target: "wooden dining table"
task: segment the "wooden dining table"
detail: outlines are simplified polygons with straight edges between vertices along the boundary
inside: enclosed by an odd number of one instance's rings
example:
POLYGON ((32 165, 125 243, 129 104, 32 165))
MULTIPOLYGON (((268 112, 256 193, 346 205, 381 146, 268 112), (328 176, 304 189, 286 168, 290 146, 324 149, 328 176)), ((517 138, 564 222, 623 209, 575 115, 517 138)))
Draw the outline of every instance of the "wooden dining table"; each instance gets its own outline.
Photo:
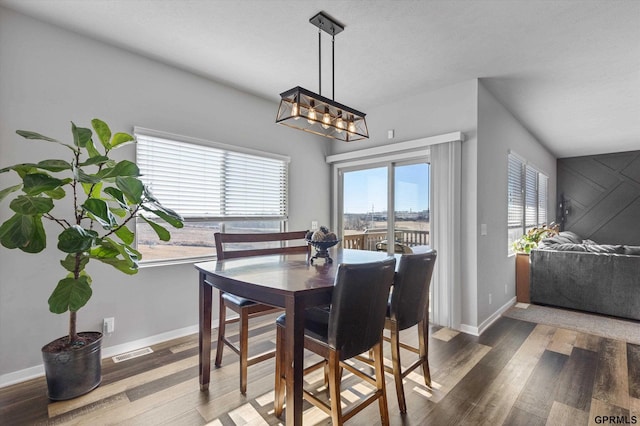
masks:
POLYGON ((336 248, 330 249, 333 263, 317 259, 312 265, 307 255, 302 254, 286 255, 269 255, 212 261, 194 264, 199 273, 199 376, 201 392, 208 390, 210 379, 211 353, 212 293, 213 288, 276 307, 284 308, 287 318, 285 333, 286 379, 286 425, 301 425, 303 408, 304 317, 306 308, 330 303, 336 271, 340 263, 362 263, 383 260, 389 255, 384 252, 377 252, 336 248))

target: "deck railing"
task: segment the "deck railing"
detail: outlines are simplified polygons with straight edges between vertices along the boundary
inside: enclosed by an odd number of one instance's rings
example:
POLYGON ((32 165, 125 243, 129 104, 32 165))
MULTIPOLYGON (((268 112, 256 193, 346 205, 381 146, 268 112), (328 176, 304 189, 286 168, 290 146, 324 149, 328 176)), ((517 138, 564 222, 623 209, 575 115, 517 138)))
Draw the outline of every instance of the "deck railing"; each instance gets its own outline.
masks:
MULTIPOLYGON (((375 251, 376 249, 376 244, 387 239, 387 230, 377 230, 375 231, 366 231, 356 234, 344 235, 342 242, 342 248, 375 251)), ((429 231, 409 230, 398 230, 394 232, 395 242, 411 247, 418 246, 429 245, 429 231)))

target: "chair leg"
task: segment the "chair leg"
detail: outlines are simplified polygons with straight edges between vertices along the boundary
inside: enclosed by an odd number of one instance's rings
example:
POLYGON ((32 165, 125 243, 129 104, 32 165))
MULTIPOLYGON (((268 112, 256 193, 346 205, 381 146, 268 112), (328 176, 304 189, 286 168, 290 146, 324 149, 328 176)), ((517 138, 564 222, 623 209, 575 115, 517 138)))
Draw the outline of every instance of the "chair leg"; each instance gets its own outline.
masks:
POLYGON ((343 425, 340 390, 341 380, 341 368, 339 365, 339 358, 337 352, 330 350, 328 363, 329 367, 329 382, 328 387, 329 387, 331 411, 332 423, 335 426, 343 425))
POLYGON ((219 292, 219 323, 218 328, 217 343, 215 363, 216 368, 221 366, 223 353, 226 322, 226 308, 224 300, 222 296, 223 292, 219 292))
POLYGON ((424 378, 426 386, 431 387, 431 380, 429 364, 428 357, 428 321, 425 317, 421 322, 418 323, 419 343, 419 347, 420 357, 422 361, 422 365, 424 378))
POLYGON ((399 331, 396 323, 392 321, 390 329, 390 338, 394 379, 399 409, 401 413, 406 413, 407 409, 404 391, 400 358, 400 346, 399 331))
POLYGON ((284 373, 285 355, 283 351, 284 347, 284 331, 282 327, 276 325, 276 344, 275 367, 274 405, 275 417, 281 417, 283 410, 285 395, 285 386, 283 374, 284 373))
POLYGON ((385 378, 382 344, 380 342, 373 347, 374 351, 374 360, 375 368, 376 386, 378 391, 381 392, 379 399, 378 398, 379 405, 381 424, 384 426, 389 425, 389 416, 387 399, 386 395, 385 378))
POLYGON ((247 388, 248 353, 248 314, 241 308, 240 317, 239 337, 240 363, 240 388, 241 394, 245 395, 247 388))

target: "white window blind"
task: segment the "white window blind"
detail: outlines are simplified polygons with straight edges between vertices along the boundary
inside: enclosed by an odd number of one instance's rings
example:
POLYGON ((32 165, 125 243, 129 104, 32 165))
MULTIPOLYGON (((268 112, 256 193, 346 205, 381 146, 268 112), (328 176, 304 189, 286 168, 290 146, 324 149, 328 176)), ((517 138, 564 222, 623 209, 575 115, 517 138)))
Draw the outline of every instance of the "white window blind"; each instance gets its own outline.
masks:
POLYGON ((547 221, 548 189, 547 184, 549 179, 544 174, 540 173, 538 175, 538 223, 543 224, 548 223, 547 221))
POLYGON ((508 203, 508 253, 513 254, 512 243, 522 236, 527 230, 547 223, 547 212, 548 177, 540 172, 516 154, 508 153, 508 177, 507 181, 508 203))
POLYGON ((288 162, 281 159, 245 153, 217 147, 168 139, 136 132, 137 146, 137 162, 142 174, 141 178, 150 188, 154 195, 166 206, 178 212, 186 219, 228 220, 255 219, 276 219, 285 220, 288 212, 287 196, 288 162))
POLYGON ((537 171, 529 166, 525 166, 525 227, 528 229, 534 227, 538 224, 538 175, 537 171))
POLYGON ((523 228, 523 175, 522 177, 523 162, 517 157, 509 153, 508 160, 508 228, 516 228, 523 228))

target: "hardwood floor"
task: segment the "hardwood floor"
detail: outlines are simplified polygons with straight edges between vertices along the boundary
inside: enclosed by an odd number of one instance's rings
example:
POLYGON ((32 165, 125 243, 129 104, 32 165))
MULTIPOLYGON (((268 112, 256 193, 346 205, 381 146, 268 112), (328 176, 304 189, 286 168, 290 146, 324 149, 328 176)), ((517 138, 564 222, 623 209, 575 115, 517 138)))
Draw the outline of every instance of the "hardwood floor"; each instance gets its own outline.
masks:
MULTIPOLYGON (((436 326, 430 329, 429 352, 433 389, 425 387, 421 375, 415 372, 408 376, 405 383, 408 411, 404 417, 399 414, 392 376, 387 375, 387 391, 392 425, 563 425, 640 424, 640 346, 569 330, 502 317, 479 338, 436 326)), ((154 346, 154 353, 115 364, 111 359, 103 360, 103 383, 91 393, 69 401, 51 402, 46 396, 46 386, 42 378, 0 389, 0 425, 83 425, 123 424, 130 425, 275 425, 283 422, 273 416, 273 360, 250 367, 247 396, 243 398, 238 389, 238 357, 226 350, 222 368, 212 370, 211 387, 209 393, 200 393, 198 382, 197 334, 154 346)), ((273 319, 267 316, 264 322, 252 329, 251 351, 257 353, 273 347, 274 332, 273 319)), ((345 376, 342 394, 344 404, 369 391, 355 378, 345 376)), ((354 417, 348 424, 370 425, 379 424, 377 405, 373 405, 354 417)), ((331 423, 323 412, 308 405, 303 416, 305 425, 331 423)), ((306 378, 309 388, 318 388, 318 395, 324 395, 320 370, 316 376, 306 378)), ((404 341, 415 341, 417 333, 412 328, 402 333, 404 341)), ((411 353, 402 352, 406 362, 410 363, 411 353)))

